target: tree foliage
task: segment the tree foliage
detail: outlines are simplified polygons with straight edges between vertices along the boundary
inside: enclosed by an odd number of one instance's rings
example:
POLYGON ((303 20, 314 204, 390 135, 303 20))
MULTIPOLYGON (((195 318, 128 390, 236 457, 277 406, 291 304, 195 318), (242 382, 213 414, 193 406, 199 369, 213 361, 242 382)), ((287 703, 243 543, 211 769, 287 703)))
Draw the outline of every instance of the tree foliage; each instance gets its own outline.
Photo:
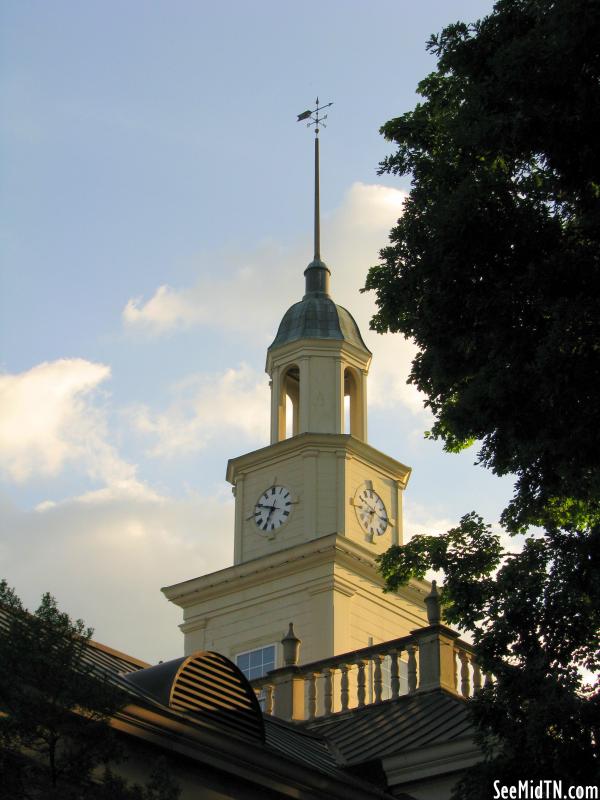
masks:
POLYGON ((490 16, 473 25, 455 24, 430 41, 429 49, 438 56, 438 69, 418 85, 425 102, 381 128, 385 137, 399 146, 382 164, 382 171, 413 175, 412 189, 403 214, 382 253, 382 263, 370 270, 365 288, 375 290, 379 309, 372 323, 377 331, 398 331, 413 338, 420 349, 409 378, 425 395, 436 420, 431 434, 452 451, 482 440, 480 461, 499 475, 517 474, 517 492, 504 520, 513 528, 546 522, 550 511, 555 521, 597 519, 600 490, 599 433, 595 425, 600 368, 600 149, 597 144, 600 127, 600 4, 595 0, 501 0, 490 16))
POLYGON ((29 613, 6 581, 0 581, 0 756, 0 796, 16 800, 84 800, 176 800, 178 792, 162 769, 152 776, 147 787, 129 785, 110 770, 125 757, 123 749, 109 725, 109 719, 126 703, 126 696, 84 657, 93 631, 80 620, 72 621, 67 614, 60 612, 53 597, 46 593, 35 613, 29 613))
POLYGON ((497 678, 472 704, 487 761, 467 776, 459 789, 461 797, 488 796, 492 779, 598 776, 598 688, 585 692, 582 670, 598 670, 600 616, 600 434, 596 423, 600 374, 600 47, 600 1, 588 0, 498 0, 489 16, 473 24, 456 23, 430 39, 428 47, 437 57, 437 70, 420 83, 421 104, 383 126, 382 133, 398 147, 381 165, 381 171, 412 176, 412 189, 380 263, 369 271, 365 289, 375 291, 378 309, 371 326, 381 332, 402 332, 419 346, 409 379, 422 391, 435 418, 430 437, 442 440, 446 450, 453 453, 480 441, 479 462, 499 475, 515 475, 515 492, 501 519, 507 532, 528 534, 521 552, 508 553, 477 513, 465 515, 458 526, 441 537, 419 536, 383 555, 380 566, 390 589, 433 567, 445 572, 445 618, 471 632, 482 667, 497 678))

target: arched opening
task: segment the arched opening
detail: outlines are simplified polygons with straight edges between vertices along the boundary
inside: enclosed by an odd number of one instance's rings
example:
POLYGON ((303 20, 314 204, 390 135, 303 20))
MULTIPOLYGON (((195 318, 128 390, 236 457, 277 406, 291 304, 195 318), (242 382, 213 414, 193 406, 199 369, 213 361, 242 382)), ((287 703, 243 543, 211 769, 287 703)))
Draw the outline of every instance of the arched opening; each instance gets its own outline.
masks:
POLYGON ((280 386, 279 413, 279 441, 298 434, 299 430, 299 409, 300 387, 300 375, 298 365, 290 365, 285 371, 282 376, 280 386))
POLYGON ((344 432, 348 433, 360 439, 364 439, 365 435, 362 396, 362 387, 361 378, 354 369, 350 367, 346 367, 344 371, 344 432))

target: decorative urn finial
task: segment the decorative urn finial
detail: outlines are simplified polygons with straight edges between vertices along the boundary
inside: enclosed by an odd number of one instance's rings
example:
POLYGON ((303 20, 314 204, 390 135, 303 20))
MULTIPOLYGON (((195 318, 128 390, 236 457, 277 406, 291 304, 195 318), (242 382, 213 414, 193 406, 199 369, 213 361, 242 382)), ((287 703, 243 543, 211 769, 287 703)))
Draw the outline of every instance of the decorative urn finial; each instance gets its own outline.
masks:
POLYGON ((283 646, 284 662, 284 666, 296 666, 298 663, 301 640, 295 635, 292 622, 290 622, 288 632, 281 641, 283 646))
POLYGON ((441 619, 441 613, 439 597, 436 580, 433 579, 430 593, 425 597, 425 601, 428 621, 430 625, 439 624, 441 619))

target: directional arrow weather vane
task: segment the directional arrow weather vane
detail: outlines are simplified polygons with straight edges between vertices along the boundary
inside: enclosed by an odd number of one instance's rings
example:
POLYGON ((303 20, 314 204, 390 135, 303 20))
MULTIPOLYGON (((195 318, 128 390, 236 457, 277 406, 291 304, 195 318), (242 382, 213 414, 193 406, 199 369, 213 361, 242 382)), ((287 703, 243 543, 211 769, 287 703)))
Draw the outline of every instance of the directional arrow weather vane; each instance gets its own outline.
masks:
POLYGON ((307 124, 307 128, 314 124, 315 126, 315 135, 318 136, 319 130, 319 125, 326 127, 325 121, 328 115, 320 116, 320 112, 334 104, 331 102, 322 106, 319 106, 319 99, 317 96, 316 101, 316 108, 313 110, 307 110, 298 115, 297 121, 311 120, 307 124))
POLYGON ((298 115, 297 121, 309 120, 307 127, 315 124, 315 192, 314 215, 314 265, 323 265, 320 258, 320 211, 319 188, 319 125, 326 127, 324 120, 327 120, 327 115, 320 116, 320 112, 334 104, 331 102, 323 106, 319 106, 319 100, 317 96, 316 101, 316 108, 313 110, 307 110, 298 115))

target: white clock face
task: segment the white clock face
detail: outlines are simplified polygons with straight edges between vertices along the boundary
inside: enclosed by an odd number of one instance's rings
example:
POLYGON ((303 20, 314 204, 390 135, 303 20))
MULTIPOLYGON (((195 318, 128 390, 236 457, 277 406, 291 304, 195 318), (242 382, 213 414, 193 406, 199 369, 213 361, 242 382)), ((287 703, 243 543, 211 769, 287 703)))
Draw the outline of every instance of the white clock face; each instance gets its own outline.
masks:
POLYGON ((290 491, 284 486, 275 485, 266 490, 257 501, 254 508, 254 519, 255 523, 260 530, 264 532, 274 531, 283 525, 289 517, 292 509, 292 499, 290 491))
POLYGON ((389 521, 386 508, 380 496, 374 491, 368 488, 363 488, 357 494, 354 504, 357 517, 361 526, 368 534, 383 535, 387 529, 389 521))

